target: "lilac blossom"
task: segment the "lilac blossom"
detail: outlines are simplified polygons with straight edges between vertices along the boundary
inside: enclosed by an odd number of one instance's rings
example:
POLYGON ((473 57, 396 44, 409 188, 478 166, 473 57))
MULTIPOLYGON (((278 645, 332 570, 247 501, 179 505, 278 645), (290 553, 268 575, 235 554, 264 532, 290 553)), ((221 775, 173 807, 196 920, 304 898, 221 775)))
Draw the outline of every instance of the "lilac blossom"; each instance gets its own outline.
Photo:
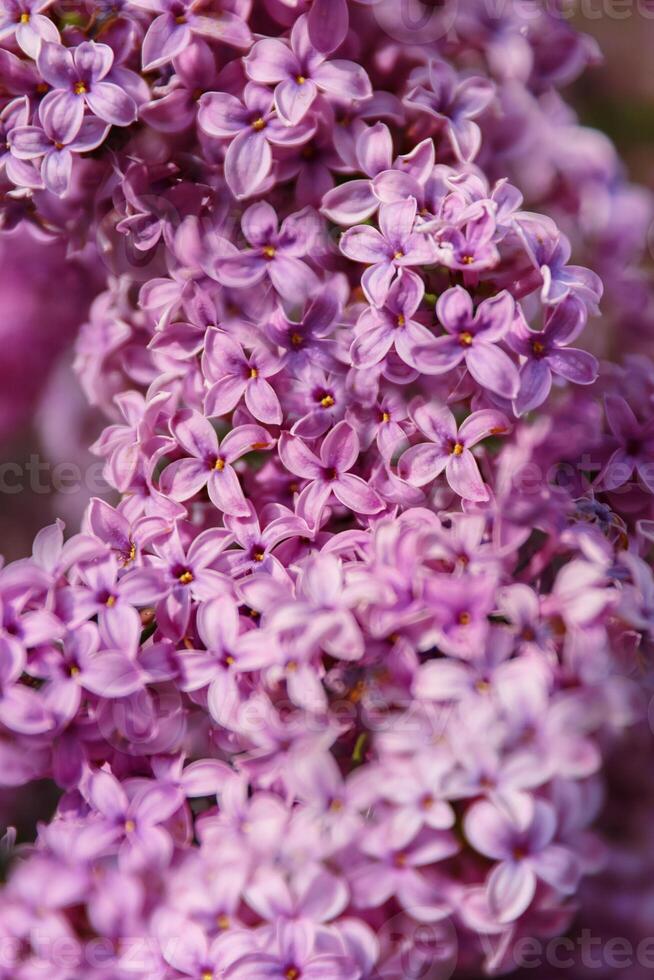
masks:
POLYGON ((217 258, 213 274, 223 285, 237 287, 251 287, 268 278, 281 297, 295 302, 305 299, 317 285, 317 277, 308 264, 302 260, 314 246, 317 229, 313 211, 308 208, 286 218, 280 228, 274 209, 265 201, 250 206, 242 217, 243 232, 251 247, 239 252, 232 248, 217 258))
POLYGON ((405 451, 398 462, 398 470, 402 478, 417 487, 432 482, 443 470, 452 489, 465 499, 483 501, 488 499, 488 492, 481 479, 478 466, 471 449, 490 435, 506 434, 511 426, 502 412, 483 410, 472 413, 459 428, 451 411, 445 406, 423 404, 414 409, 412 417, 421 434, 431 441, 413 446, 405 451))
POLYGON ((650 492, 654 493, 654 425, 650 422, 640 423, 627 401, 618 395, 612 395, 606 398, 605 407, 608 423, 615 440, 618 444, 606 465, 601 476, 602 484, 608 489, 620 487, 630 479, 635 469, 638 475, 650 492))
POLYGON ((329 60, 311 45, 306 17, 301 17, 295 22, 288 45, 281 40, 268 38, 256 42, 244 63, 249 77, 257 83, 275 85, 274 97, 276 110, 281 120, 288 125, 295 126, 305 117, 320 91, 350 100, 363 100, 372 95, 372 87, 364 69, 352 61, 338 60, 329 60))
POLYGON ((516 411, 521 414, 536 408, 544 402, 550 392, 553 373, 573 383, 588 385, 593 383, 597 377, 599 368, 596 358, 588 352, 567 346, 571 341, 575 340, 585 325, 584 309, 575 300, 569 299, 555 306, 548 314, 543 331, 532 331, 521 316, 516 319, 506 340, 514 351, 525 358, 520 371, 520 390, 515 402, 516 411))
POLYGON ((133 0, 134 4, 159 14, 151 24, 143 41, 142 50, 143 67, 146 72, 159 67, 184 51, 196 36, 225 43, 240 49, 247 49, 251 42, 251 34, 247 24, 250 6, 249 0, 223 0, 209 12, 199 0, 133 0))
POLYGON ((205 485, 213 504, 225 513, 237 516, 247 516, 249 510, 235 470, 232 464, 242 456, 255 450, 270 449, 273 443, 265 429, 255 425, 245 425, 233 430, 220 444, 215 431, 209 421, 197 412, 185 412, 174 422, 173 433, 181 448, 187 452, 189 456, 168 465, 162 475, 162 482, 174 499, 186 500, 198 493, 205 485))
POLYGON ((423 353, 421 363, 429 373, 439 373, 451 370, 462 362, 479 385, 505 398, 513 398, 518 394, 519 377, 516 365, 497 343, 506 337, 513 323, 515 306, 513 298, 504 291, 489 299, 483 301, 475 312, 470 294, 457 285, 439 297, 436 307, 437 317, 449 336, 437 338, 423 353))
POLYGON ((58 43, 60 39, 59 33, 54 22, 44 13, 52 4, 53 0, 8 0, 0 16, 0 42, 13 35, 21 50, 32 58, 37 59, 40 46, 43 41, 58 43))
POLYGON ((563 894, 575 890, 579 872, 574 856, 563 847, 553 843, 556 826, 556 815, 546 802, 536 802, 533 819, 524 831, 514 826, 489 802, 478 802, 468 813, 465 829, 466 835, 477 850, 499 862, 492 871, 487 882, 489 904, 494 914, 503 922, 515 920, 527 909, 535 894, 537 879, 541 879, 563 894))
POLYGON ((91 151, 102 144, 110 127, 99 118, 89 117, 78 119, 68 114, 60 100, 43 101, 39 110, 39 126, 17 126, 12 133, 12 152, 19 160, 40 161, 41 176, 47 189, 58 196, 63 196, 68 191, 71 181, 73 162, 73 154, 91 151))
POLYGON ((250 83, 243 90, 243 103, 229 93, 209 92, 201 98, 198 116, 198 122, 203 131, 210 136, 230 141, 225 160, 225 179, 236 198, 247 198, 257 191, 269 176, 273 161, 272 147, 303 145, 312 132, 312 126, 305 121, 292 126, 286 125, 275 114, 272 94, 263 87, 250 83))
POLYGON ((437 252, 433 244, 428 238, 415 230, 417 207, 416 199, 410 198, 406 201, 381 206, 379 213, 379 230, 369 226, 361 225, 347 230, 342 237, 340 244, 343 254, 354 261, 364 263, 370 266, 363 274, 361 281, 364 290, 371 303, 377 307, 383 306, 396 273, 401 268, 428 265, 435 261, 437 252))
POLYGON ((354 465, 359 454, 359 443, 356 433, 347 422, 343 421, 336 425, 322 443, 318 458, 299 437, 283 433, 279 445, 280 459, 289 471, 309 481, 298 498, 297 513, 312 527, 318 526, 324 508, 332 494, 340 503, 354 511, 365 514, 374 514, 383 509, 383 502, 377 493, 359 477, 348 472, 354 465))
POLYGON ((108 80, 114 61, 114 53, 108 45, 95 42, 84 42, 71 51, 58 43, 44 42, 41 46, 37 63, 43 78, 52 88, 46 103, 59 113, 68 133, 79 131, 85 106, 100 119, 107 123, 126 127, 136 119, 137 109, 134 99, 115 82, 108 80))
POLYGON ((478 76, 459 79, 450 66, 444 62, 432 59, 427 68, 416 71, 410 81, 411 87, 404 100, 406 105, 415 111, 426 113, 443 124, 456 155, 462 161, 467 162, 475 158, 481 145, 481 132, 474 120, 483 112, 494 97, 494 86, 489 80, 478 76))

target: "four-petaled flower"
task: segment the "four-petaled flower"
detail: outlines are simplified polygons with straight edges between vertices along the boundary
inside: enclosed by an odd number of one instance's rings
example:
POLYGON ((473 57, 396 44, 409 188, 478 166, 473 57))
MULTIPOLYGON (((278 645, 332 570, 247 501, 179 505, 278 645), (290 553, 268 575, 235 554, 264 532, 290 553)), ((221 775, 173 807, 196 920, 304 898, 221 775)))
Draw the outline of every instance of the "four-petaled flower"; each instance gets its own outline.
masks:
POLYGON ((489 499, 488 491, 481 478, 477 463, 471 451, 472 447, 489 436, 509 433, 510 427, 509 421, 502 413, 491 410, 482 410, 472 413, 458 429, 453 413, 446 407, 423 403, 413 410, 412 419, 420 431, 430 442, 412 446, 403 453, 398 462, 398 470, 400 477, 412 485, 419 487, 429 483, 444 471, 450 487, 463 499, 482 502, 489 499))
POLYGON ((245 425, 236 427, 219 443, 215 430, 209 421, 198 412, 186 411, 180 413, 171 428, 176 441, 190 456, 168 464, 161 475, 161 485, 173 500, 182 501, 188 500, 206 486, 210 499, 223 513, 238 516, 248 516, 249 508, 235 470, 232 464, 241 457, 256 450, 270 449, 274 443, 266 430, 257 425, 245 425))
POLYGON ((309 481, 300 494, 295 512, 312 528, 318 527, 325 505, 333 494, 340 503, 354 512, 367 515, 377 513, 385 507, 378 493, 361 478, 348 472, 354 465, 359 455, 359 439, 353 428, 346 421, 341 421, 331 430, 322 443, 319 458, 312 452, 301 438, 282 432, 278 448, 281 461, 289 471, 309 481))

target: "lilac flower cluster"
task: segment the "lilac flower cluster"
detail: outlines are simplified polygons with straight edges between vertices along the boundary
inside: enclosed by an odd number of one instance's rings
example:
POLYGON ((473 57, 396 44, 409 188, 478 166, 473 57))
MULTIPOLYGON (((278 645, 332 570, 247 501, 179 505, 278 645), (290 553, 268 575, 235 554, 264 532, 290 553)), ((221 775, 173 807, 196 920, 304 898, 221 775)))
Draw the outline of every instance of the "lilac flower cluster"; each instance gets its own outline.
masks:
POLYGON ((478 0, 441 8, 449 27, 426 44, 375 0, 123 0, 112 4, 11 0, 0 23, 5 227, 30 222, 42 236, 59 237, 107 279, 76 344, 76 367, 89 403, 105 411, 108 424, 93 446, 117 499, 90 501, 80 532, 65 540, 61 521, 39 532, 31 556, 0 569, 0 782, 10 788, 49 778, 61 792, 54 814, 16 854, 0 896, 0 978, 215 980, 392 980, 429 975, 445 955, 451 974, 508 973, 520 938, 558 936, 572 924, 579 883, 602 866, 603 844, 595 831, 606 750, 644 713, 638 660, 654 641, 654 579, 647 561, 654 538, 654 366, 637 352, 651 294, 642 279, 637 228, 651 219, 651 202, 623 182, 610 145, 577 125, 555 92, 597 54, 562 18, 517 2, 491 20, 478 0), (570 262, 573 249, 605 274, 608 310, 598 318, 603 285, 596 273, 570 262), (610 363, 618 333, 625 362, 610 363), (588 214, 588 199, 603 201, 602 214, 588 214), (613 221, 628 201, 633 220, 613 221))

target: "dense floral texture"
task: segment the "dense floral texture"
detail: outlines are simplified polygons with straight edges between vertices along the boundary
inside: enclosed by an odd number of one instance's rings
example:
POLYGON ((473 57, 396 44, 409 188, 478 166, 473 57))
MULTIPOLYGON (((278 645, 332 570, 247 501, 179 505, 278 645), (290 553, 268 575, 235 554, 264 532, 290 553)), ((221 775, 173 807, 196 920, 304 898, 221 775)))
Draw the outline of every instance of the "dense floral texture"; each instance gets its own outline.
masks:
POLYGON ((0 780, 15 788, 48 778, 60 793, 55 812, 28 846, 4 845, 11 864, 0 898, 0 976, 8 979, 381 980, 509 972, 520 965, 519 942, 560 936, 573 922, 580 882, 601 869, 605 849, 595 828, 601 803, 603 759, 645 709, 646 659, 653 637, 654 365, 638 354, 653 297, 638 264, 651 201, 624 183, 610 143, 580 126, 555 93, 598 54, 563 18, 517 1, 493 19, 477 0, 438 7, 419 32, 404 24, 399 3, 335 0, 127 0, 65 4, 14 0, 0 22, 5 234, 27 222, 106 276, 76 345, 76 368, 90 405, 105 411, 108 425, 94 445, 115 500, 92 499, 79 532, 65 539, 61 521, 40 531, 30 557, 0 570, 0 780))

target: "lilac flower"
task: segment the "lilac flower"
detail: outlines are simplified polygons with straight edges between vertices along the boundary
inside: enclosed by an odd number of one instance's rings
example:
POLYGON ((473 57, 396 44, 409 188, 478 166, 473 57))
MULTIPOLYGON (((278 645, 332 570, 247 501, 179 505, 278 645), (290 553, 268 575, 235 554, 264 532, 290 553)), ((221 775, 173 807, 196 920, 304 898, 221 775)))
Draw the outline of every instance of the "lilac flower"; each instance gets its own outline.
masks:
POLYGON ((218 75, 215 56, 211 47, 198 36, 191 43, 173 59, 174 76, 164 95, 155 101, 148 102, 140 107, 140 118, 158 131, 169 133, 178 133, 191 126, 199 114, 199 107, 204 94, 216 88, 218 75))
POLYGON ((255 509, 251 504, 250 514, 246 517, 225 517, 226 525, 234 535, 235 541, 243 550, 242 554, 229 554, 232 573, 237 574, 241 571, 248 570, 267 569, 274 560, 272 552, 279 543, 291 537, 305 535, 308 530, 307 526, 287 509, 277 505, 273 511, 272 519, 262 528, 255 509))
POLYGON ((357 325, 357 335, 350 349, 350 356, 356 368, 372 367, 384 359, 392 346, 407 365, 419 369, 418 359, 422 350, 430 347, 435 339, 426 327, 413 318, 424 297, 424 284, 418 275, 407 269, 402 269, 388 292, 383 308, 368 307, 362 312, 357 325))
POLYGON ((497 345, 497 341, 505 338, 513 323, 515 306, 513 298, 505 291, 482 302, 474 313, 472 299, 469 293, 457 285, 439 297, 436 307, 437 316, 449 336, 441 337, 432 341, 419 355, 419 362, 425 372, 438 374, 452 370, 463 361, 473 378, 483 387, 505 398, 512 398, 517 394, 520 382, 517 367, 504 351, 497 345))
POLYGON ((541 296, 545 304, 557 304, 570 295, 577 297, 588 309, 591 313, 599 313, 598 306, 603 290, 602 282, 595 273, 585 268, 567 264, 571 254, 571 248, 569 240, 559 232, 552 220, 541 216, 523 212, 516 216, 516 226, 535 269, 540 273, 542 283, 541 296))
POLYGON ((398 268, 428 265, 436 260, 437 253, 434 245, 427 236, 415 231, 417 204, 413 197, 403 202, 381 206, 379 214, 380 230, 364 225, 356 226, 346 231, 341 238, 340 247, 343 254, 357 262, 365 263, 371 266, 362 275, 362 286, 371 303, 378 307, 383 306, 398 268))
POLYGON ((53 21, 42 12, 52 5, 53 0, 8 0, 0 14, 0 42, 13 35, 20 48, 31 58, 37 59, 42 40, 58 43, 60 39, 58 31, 53 21))
POLYGON ((208 416, 221 416, 230 413, 243 397, 248 409, 258 421, 269 424, 280 424, 282 420, 282 409, 275 390, 267 379, 280 371, 280 361, 261 344, 249 356, 245 355, 241 346, 227 335, 216 331, 210 331, 205 347, 203 358, 204 374, 211 386, 205 400, 205 410, 208 416))
POLYGON ((40 160, 40 173, 46 188, 58 196, 66 195, 70 185, 73 163, 73 154, 92 150, 103 144, 110 127, 100 119, 93 117, 79 119, 68 113, 62 101, 57 99, 44 101, 39 108, 39 126, 18 126, 12 133, 12 152, 19 160, 40 160))
POLYGON ((511 348, 526 359, 520 369, 520 390, 515 401, 515 407, 518 414, 523 414, 536 408, 544 402, 550 392, 553 373, 573 383, 588 385, 596 380, 599 369, 596 357, 585 351, 566 346, 579 335, 585 324, 584 310, 578 302, 567 298, 548 313, 543 331, 532 331, 521 316, 516 319, 506 339, 511 348))
POLYGON ((472 413, 458 429, 454 417, 448 408, 422 404, 413 411, 412 418, 419 430, 430 442, 417 445, 405 450, 398 462, 398 471, 401 477, 414 486, 422 486, 429 483, 444 471, 448 482, 452 489, 466 500, 484 501, 489 499, 487 490, 481 479, 477 463, 471 451, 472 447, 488 436, 508 433, 510 426, 508 420, 500 412, 485 410, 472 413))
POLYGON ((364 860, 348 872, 355 906, 362 908, 375 908, 384 904, 393 894, 404 909, 418 916, 420 921, 436 922, 446 917, 451 910, 448 900, 439 886, 438 878, 430 878, 422 869, 456 855, 460 848, 453 834, 448 830, 427 831, 414 836, 412 823, 402 828, 381 824, 369 832, 362 843, 361 850, 364 860))
POLYGON ((84 791, 89 803, 99 815, 97 832, 109 836, 117 846, 119 859, 123 868, 130 869, 167 865, 172 853, 172 840, 167 832, 161 825, 178 810, 183 800, 180 792, 172 787, 164 788, 161 784, 153 783, 137 790, 130 799, 122 785, 109 771, 99 770, 89 774, 84 786, 84 791))
POLYGON ((467 208, 458 216, 456 225, 441 226, 440 219, 434 222, 426 221, 422 226, 422 231, 427 232, 433 229, 437 231, 436 236, 439 247, 438 259, 447 267, 463 271, 466 282, 475 280, 475 275, 479 270, 491 268, 496 265, 499 259, 499 253, 495 243, 496 229, 496 220, 494 210, 485 202, 480 202, 467 208))
MULTIPOLYGON (((324 194, 321 210, 331 220, 343 226, 350 226, 366 220, 378 210, 380 203, 395 203, 415 196, 421 211, 424 205, 425 187, 434 171, 435 153, 433 140, 423 140, 410 153, 393 158, 393 144, 391 132, 386 124, 377 121, 373 126, 362 128, 355 141, 352 165, 367 174, 369 179, 358 179, 350 180, 324 194)), ((347 160, 349 155, 340 150, 341 157, 347 160)))
POLYGON ((215 277, 224 285, 238 287, 252 287, 268 277, 281 297, 293 302, 304 301, 316 287, 318 281, 314 271, 301 259, 308 255, 315 243, 316 228, 315 213, 308 208, 285 219, 280 228, 274 209, 266 202, 260 202, 247 209, 242 218, 242 226, 245 237, 252 247, 240 252, 233 251, 219 257, 215 267, 215 277))
POLYGON ((486 884, 490 908, 502 923, 514 921, 528 908, 535 894, 537 879, 541 879, 564 895, 575 890, 580 872, 574 856, 562 846, 552 843, 556 829, 556 817, 551 805, 541 801, 536 801, 533 819, 525 831, 513 826, 507 818, 490 803, 482 801, 475 804, 466 817, 465 832, 470 843, 481 853, 499 862, 490 873, 486 884))
POLYGON ((272 342, 283 351, 282 360, 283 366, 298 371, 310 364, 319 364, 329 369, 336 366, 337 354, 337 344, 332 340, 328 339, 336 324, 341 313, 341 305, 338 294, 333 289, 322 289, 308 305, 301 319, 290 320, 280 305, 272 314, 266 326, 267 335, 272 342))
POLYGON ((311 123, 303 121, 293 126, 285 125, 274 112, 273 97, 268 90, 249 82, 243 89, 243 102, 228 93, 211 92, 201 97, 198 115, 198 122, 202 130, 211 136, 230 141, 225 158, 225 178, 233 194, 238 198, 247 198, 257 191, 269 175, 273 161, 271 146, 292 146, 305 144, 314 129, 311 123))
POLYGON ((85 104, 97 116, 107 123, 126 127, 136 119, 137 107, 134 99, 115 82, 107 80, 114 62, 114 53, 108 45, 94 42, 84 42, 71 50, 55 43, 45 42, 41 46, 37 61, 38 67, 44 79, 54 89, 46 98, 46 103, 61 121, 58 127, 65 127, 64 132, 69 135, 78 132, 81 125, 85 104))
POLYGON ((244 956, 251 948, 251 943, 246 940, 244 935, 219 935, 210 942, 201 926, 197 923, 181 916, 165 912, 158 916, 155 926, 158 935, 164 960, 178 975, 196 980, 213 980, 226 975, 225 971, 244 956))
POLYGON ((280 460, 289 471, 309 481, 298 498, 296 510, 298 515, 304 519, 311 528, 317 527, 325 505, 333 494, 339 502, 356 513, 373 514, 383 509, 384 505, 378 494, 360 478, 348 472, 354 466, 359 454, 359 442, 356 433, 346 421, 336 424, 322 444, 319 458, 307 447, 303 440, 288 433, 282 433, 279 444, 280 460))
POLYGON ((626 483, 633 476, 634 468, 650 492, 654 494, 654 425, 651 421, 639 422, 630 406, 624 398, 616 395, 609 395, 605 400, 606 417, 613 435, 618 444, 603 470, 599 480, 606 489, 613 489, 626 483))
POLYGON ((256 42, 244 62, 249 78, 258 83, 275 85, 274 99, 277 112, 282 121, 291 126, 297 125, 307 113, 320 91, 350 100, 362 100, 372 95, 372 88, 365 69, 351 61, 339 60, 328 61, 311 43, 306 17, 299 17, 291 31, 290 44, 274 38, 268 38, 256 42))
POLYGON ((186 411, 179 414, 172 428, 175 438, 189 456, 170 464, 163 472, 161 478, 162 484, 173 499, 181 501, 188 500, 206 486, 211 500, 223 513, 239 516, 248 516, 249 510, 235 470, 232 464, 242 456, 255 450, 272 448, 273 442, 265 430, 255 425, 244 425, 233 430, 219 444, 217 435, 209 421, 197 412, 186 411))
POLYGON ((273 942, 267 949, 252 953, 237 961, 229 972, 235 980, 263 980, 267 978, 283 980, 303 977, 312 980, 329 977, 335 980, 352 980, 358 973, 354 964, 342 948, 337 952, 322 952, 313 927, 308 921, 279 922, 273 942))
POLYGON ((246 23, 250 8, 249 0, 222 0, 205 13, 205 5, 199 0, 133 0, 134 5, 160 13, 150 26, 142 44, 143 71, 150 71, 165 64, 188 47, 195 35, 243 49, 247 49, 251 45, 252 35, 246 23))
POLYGON ((16 129, 26 127, 29 121, 30 111, 29 101, 26 96, 9 101, 0 113, 0 167, 11 182, 17 186, 37 188, 43 185, 38 171, 33 165, 22 160, 13 154, 13 134, 16 129))
POLYGON ((412 109, 428 114, 443 124, 456 155, 462 162, 472 161, 477 155, 481 144, 481 133, 477 124, 473 122, 486 108, 493 98, 495 91, 493 83, 486 79, 476 76, 459 80, 454 70, 445 62, 431 58, 427 69, 418 69, 411 77, 412 86, 404 99, 405 104, 412 109))

